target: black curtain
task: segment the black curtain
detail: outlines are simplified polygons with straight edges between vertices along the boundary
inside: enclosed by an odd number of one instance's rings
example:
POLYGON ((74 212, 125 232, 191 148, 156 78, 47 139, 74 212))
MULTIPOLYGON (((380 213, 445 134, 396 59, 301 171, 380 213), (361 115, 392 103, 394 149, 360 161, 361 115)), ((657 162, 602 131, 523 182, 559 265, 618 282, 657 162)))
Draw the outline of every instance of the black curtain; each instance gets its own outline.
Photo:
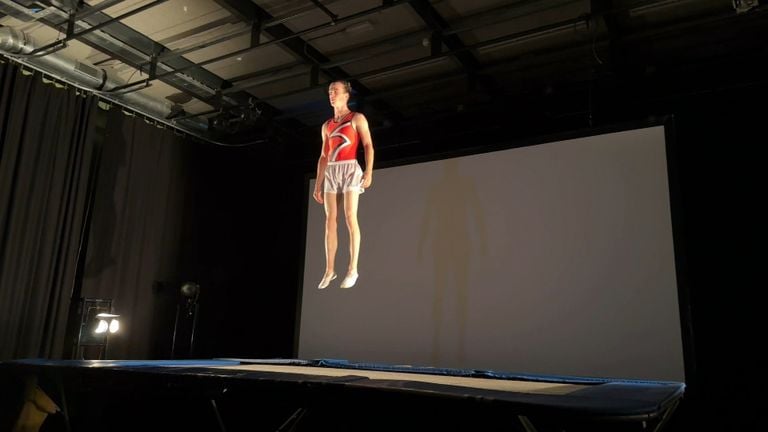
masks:
POLYGON ((109 339, 107 354, 110 359, 169 358, 175 311, 181 282, 187 279, 194 280, 195 232, 191 227, 195 219, 191 161, 199 144, 179 137, 168 129, 160 129, 141 118, 124 115, 120 109, 112 108, 109 114, 106 137, 95 194, 82 286, 82 296, 112 299, 113 312, 120 315, 121 331, 109 339))
POLYGON ((195 217, 191 224, 195 240, 195 270, 201 285, 200 310, 193 358, 224 357, 257 358, 290 357, 293 353, 298 287, 300 275, 299 260, 304 254, 302 213, 304 201, 295 201, 304 195, 304 173, 286 158, 286 153, 293 154, 301 152, 298 144, 289 142, 236 148, 211 145, 201 146, 193 168, 196 173, 191 179, 195 193, 195 217))
POLYGON ((98 169, 99 150, 103 136, 104 111, 98 109, 96 98, 80 96, 73 88, 63 88, 43 83, 39 73, 29 75, 14 65, 0 64, 0 359, 35 357, 55 358, 62 356, 70 298, 76 286, 75 282, 90 193, 89 188, 98 169))
MULTIPOLYGON (((177 305, 182 305, 175 356, 287 356, 291 354, 295 302, 294 257, 300 249, 300 231, 285 221, 296 217, 285 204, 288 189, 301 186, 301 174, 289 188, 283 179, 276 188, 275 179, 285 176, 282 151, 270 147, 230 148, 188 140, 115 107, 107 111, 98 108, 97 100, 79 97, 73 91, 42 84, 39 76, 24 76, 18 67, 5 65, 0 70, 2 97, 0 101, 0 355, 0 359, 27 357, 60 357, 73 347, 64 343, 68 308, 82 298, 111 298, 114 312, 121 315, 121 332, 109 338, 107 358, 170 358, 177 305), (191 353, 191 321, 178 288, 187 280, 201 283, 195 350, 191 353), (249 329, 232 333, 232 328, 249 329)), ((79 323, 73 315, 70 328, 79 323)))

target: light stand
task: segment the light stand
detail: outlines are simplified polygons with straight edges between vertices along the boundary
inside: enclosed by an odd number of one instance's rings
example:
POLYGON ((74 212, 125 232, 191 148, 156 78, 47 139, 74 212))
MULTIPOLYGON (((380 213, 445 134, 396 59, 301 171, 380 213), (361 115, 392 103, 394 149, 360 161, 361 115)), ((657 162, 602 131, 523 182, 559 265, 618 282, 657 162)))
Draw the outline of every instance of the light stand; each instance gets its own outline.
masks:
POLYGON ((72 355, 74 359, 85 360, 96 352, 96 359, 106 359, 107 355, 108 334, 116 333, 119 329, 119 315, 112 314, 112 299, 80 298, 78 305, 78 315, 80 316, 78 332, 73 342, 74 348, 72 355))
POLYGON ((177 335, 179 328, 179 323, 182 318, 182 308, 183 310, 183 319, 186 320, 192 319, 192 326, 190 334, 190 338, 188 356, 191 357, 194 350, 194 340, 197 323, 199 306, 198 302, 200 291, 200 285, 194 282, 185 282, 180 289, 180 300, 177 304, 172 343, 171 352, 171 359, 176 358, 176 353, 177 335))

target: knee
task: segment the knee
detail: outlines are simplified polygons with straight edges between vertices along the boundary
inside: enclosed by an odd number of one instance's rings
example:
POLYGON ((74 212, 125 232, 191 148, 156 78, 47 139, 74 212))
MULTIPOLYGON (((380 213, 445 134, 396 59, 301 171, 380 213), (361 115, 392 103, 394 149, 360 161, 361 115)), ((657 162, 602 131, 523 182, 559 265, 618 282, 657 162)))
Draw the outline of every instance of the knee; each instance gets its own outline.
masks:
POLYGON ((330 229, 335 230, 337 226, 337 221, 335 215, 333 216, 335 217, 327 217, 326 220, 326 229, 330 229))
POLYGON ((344 219, 346 219, 347 223, 347 225, 352 224, 357 224, 357 212, 356 212, 352 210, 344 209, 344 219))
POLYGON ((347 226, 352 227, 358 226, 357 225, 357 216, 355 212, 351 211, 345 211, 345 218, 347 226))

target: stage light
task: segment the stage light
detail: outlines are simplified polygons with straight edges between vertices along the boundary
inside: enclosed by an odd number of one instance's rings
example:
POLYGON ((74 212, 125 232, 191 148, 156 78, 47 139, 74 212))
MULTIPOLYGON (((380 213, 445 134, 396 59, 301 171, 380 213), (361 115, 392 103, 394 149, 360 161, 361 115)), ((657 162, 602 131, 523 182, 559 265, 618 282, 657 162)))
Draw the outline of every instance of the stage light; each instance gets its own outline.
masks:
POLYGON ((108 329, 109 326, 108 325, 105 321, 101 320, 100 320, 98 324, 96 330, 95 328, 94 333, 100 334, 101 333, 105 333, 108 329))
POLYGON ((72 358, 79 359, 103 359, 107 357, 107 347, 109 336, 118 332, 120 328, 119 315, 112 312, 112 299, 81 298, 79 302, 77 312, 80 317, 79 329, 75 336, 71 353, 72 358))
POLYGON ((190 301, 197 301, 197 297, 199 296, 200 287, 198 283, 192 282, 185 282, 181 287, 180 291, 182 295, 190 301))
POLYGON ((171 349, 171 358, 174 359, 177 355, 177 336, 183 335, 185 340, 188 333, 189 340, 188 351, 181 356, 192 357, 194 350, 194 345, 199 306, 198 302, 201 289, 200 284, 192 281, 187 281, 180 286, 173 333, 171 349), (191 320, 191 328, 187 327, 191 320))
POLYGON ((105 333, 109 330, 109 333, 116 333, 119 329, 119 320, 117 319, 120 315, 105 313, 99 313, 96 317, 98 321, 96 328, 94 331, 96 333, 105 333))

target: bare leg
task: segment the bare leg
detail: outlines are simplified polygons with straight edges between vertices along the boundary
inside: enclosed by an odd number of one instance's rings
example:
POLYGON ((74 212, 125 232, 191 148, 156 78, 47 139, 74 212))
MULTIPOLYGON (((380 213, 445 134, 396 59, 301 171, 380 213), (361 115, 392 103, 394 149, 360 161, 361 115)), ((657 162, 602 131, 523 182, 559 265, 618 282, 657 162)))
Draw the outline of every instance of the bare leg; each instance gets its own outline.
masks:
POLYGON ((361 237, 357 216, 359 196, 359 192, 352 191, 344 193, 344 209, 346 224, 349 231, 349 245, 350 257, 347 275, 341 287, 351 287, 356 280, 359 254, 361 237))
POLYGON ((330 277, 334 274, 335 258, 338 244, 337 227, 337 194, 333 193, 325 192, 324 197, 324 206, 326 215, 325 232, 326 271, 323 278, 330 277))

